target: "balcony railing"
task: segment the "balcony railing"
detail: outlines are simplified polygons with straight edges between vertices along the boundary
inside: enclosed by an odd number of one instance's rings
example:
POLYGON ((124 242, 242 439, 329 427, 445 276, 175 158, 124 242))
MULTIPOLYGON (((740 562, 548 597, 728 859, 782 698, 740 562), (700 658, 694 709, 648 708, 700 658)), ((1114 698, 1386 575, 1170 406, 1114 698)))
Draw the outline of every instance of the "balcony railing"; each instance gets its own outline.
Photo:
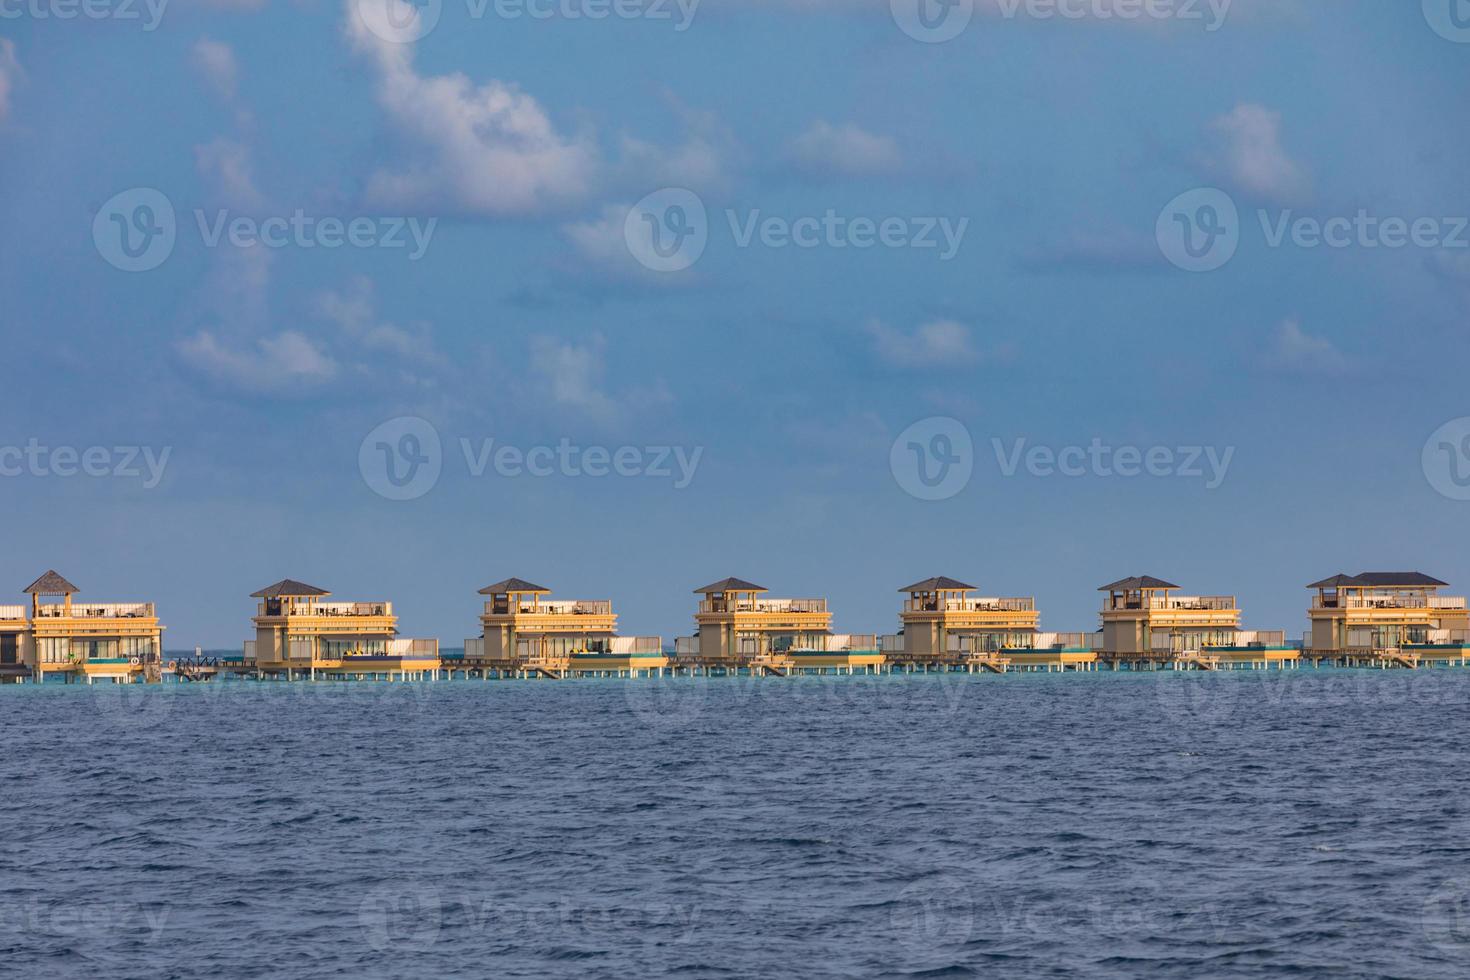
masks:
POLYGON ((879 643, 879 649, 886 654, 895 654, 902 653, 904 649, 904 636, 897 634, 886 634, 878 637, 879 643))
POLYGON ((1403 594, 1352 596, 1323 596, 1319 593, 1313 599, 1313 609, 1345 609, 1354 610, 1377 609, 1417 609, 1462 610, 1467 608, 1466 597, 1433 596, 1422 594, 1403 594))
POLYGON ((588 615, 607 616, 612 614, 612 604, 610 600, 553 600, 536 603, 527 602, 511 603, 491 600, 484 603, 484 614, 489 615, 544 615, 551 616, 588 615))
POLYGON ((609 645, 609 653, 615 655, 659 654, 662 650, 662 638, 655 636, 642 637, 624 636, 618 636, 610 638, 609 645))
POLYGON ((36 619, 56 618, 62 618, 69 615, 75 618, 143 618, 155 616, 154 603, 73 603, 69 613, 63 604, 43 604, 36 609, 36 619))
POLYGON ((304 617, 379 617, 392 615, 392 604, 388 602, 283 603, 267 600, 259 603, 257 615, 263 617, 279 617, 283 616, 304 617))
POLYGON ((1252 647, 1283 647, 1287 644, 1285 631, 1249 631, 1245 630, 1225 631, 1199 631, 1153 632, 1151 647, 1153 651, 1181 653, 1207 650, 1252 647))
POLYGON ((1114 601, 1110 598, 1104 600, 1103 611, 1149 610, 1154 611, 1222 611, 1235 610, 1237 606, 1235 597, 1223 596, 1203 596, 1197 597, 1175 596, 1168 597, 1154 596, 1141 600, 1135 599, 1114 601))
POLYGON ((933 599, 913 598, 905 601, 904 610, 910 612, 1031 612, 1036 610, 1035 598, 1016 598, 933 599))
POLYGON ((700 655, 700 637, 696 636, 678 637, 675 641, 675 648, 676 656, 681 658, 696 657, 700 655))
POLYGON ((28 607, 24 605, 6 605, 0 607, 0 620, 25 620, 27 617, 28 607))
POLYGON ((746 600, 710 599, 699 602, 699 612, 704 613, 736 612, 771 613, 827 613, 827 599, 768 599, 746 600))
POLYGON ((814 637, 811 641, 794 646, 793 649, 800 652, 823 653, 837 653, 859 651, 875 651, 879 649, 879 639, 877 635, 869 634, 830 634, 814 637))

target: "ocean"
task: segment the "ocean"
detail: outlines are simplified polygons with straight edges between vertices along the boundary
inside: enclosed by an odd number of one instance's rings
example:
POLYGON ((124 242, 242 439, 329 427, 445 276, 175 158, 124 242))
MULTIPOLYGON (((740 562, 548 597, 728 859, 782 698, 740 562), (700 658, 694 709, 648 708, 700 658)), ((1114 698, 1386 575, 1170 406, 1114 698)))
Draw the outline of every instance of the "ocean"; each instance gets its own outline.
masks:
POLYGON ((1470 670, 1391 672, 1304 669, 1284 672, 527 681, 295 684, 241 681, 151 686, 13 686, 0 688, 4 791, 0 798, 0 964, 19 977, 1063 977, 1465 976, 1470 973, 1470 709, 1470 670))

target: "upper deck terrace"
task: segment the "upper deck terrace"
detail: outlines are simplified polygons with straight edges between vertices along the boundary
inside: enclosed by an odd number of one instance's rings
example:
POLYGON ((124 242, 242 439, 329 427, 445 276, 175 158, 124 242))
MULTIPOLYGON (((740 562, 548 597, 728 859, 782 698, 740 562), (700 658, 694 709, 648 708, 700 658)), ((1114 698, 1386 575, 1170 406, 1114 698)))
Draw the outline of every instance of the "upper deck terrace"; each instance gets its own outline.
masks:
POLYGON ((394 616, 392 602, 324 602, 304 599, 296 600, 265 599, 257 604, 257 618, 324 617, 340 618, 357 617, 390 617, 394 616))
POLYGON ((828 610, 827 600, 820 598, 716 598, 703 599, 699 604, 699 613, 745 613, 778 614, 800 613, 805 614, 826 614, 828 610))
POLYGON ((1151 594, 1142 596, 1128 597, 1113 595, 1105 597, 1102 607, 1103 612, 1118 611, 1238 611, 1237 599, 1232 596, 1177 596, 1165 594, 1151 594))
POLYGON ((613 614, 611 600, 523 600, 492 599, 485 602, 483 611, 485 616, 609 616, 613 614))
POLYGON ((976 612, 1036 612, 1036 600, 1030 597, 992 598, 914 596, 904 601, 903 611, 913 613, 934 612, 953 613, 976 612))
POLYGON ((1360 610, 1383 609, 1427 610, 1467 610, 1467 597, 1442 596, 1417 592, 1375 591, 1360 594, 1340 595, 1314 594, 1311 608, 1315 610, 1360 610))

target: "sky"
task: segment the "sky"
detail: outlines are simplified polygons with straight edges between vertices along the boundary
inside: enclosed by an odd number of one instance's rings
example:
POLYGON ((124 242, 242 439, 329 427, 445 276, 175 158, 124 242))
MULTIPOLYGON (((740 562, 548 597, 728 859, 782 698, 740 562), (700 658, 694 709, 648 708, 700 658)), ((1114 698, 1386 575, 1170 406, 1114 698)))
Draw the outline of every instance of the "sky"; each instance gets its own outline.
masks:
POLYGON ((250 633, 251 591, 291 576, 350 600, 393 600, 404 636, 476 636, 480 586, 519 575, 568 598, 612 598, 625 634, 688 635, 697 586, 733 574, 787 596, 830 598, 837 632, 896 632, 901 585, 936 574, 959 577, 991 596, 1036 596, 1046 630, 1096 629, 1099 585, 1133 574, 1159 575, 1195 594, 1237 595, 1247 628, 1303 631, 1309 582, 1342 571, 1423 570, 1470 592, 1470 333, 1470 137, 1463 102, 1470 75, 1470 4, 1459 0, 1060 0, 427 0, 0 0, 0 330, 6 366, 0 415, 0 488, 9 594, 54 567, 92 599, 157 601, 169 649, 236 647, 250 633))

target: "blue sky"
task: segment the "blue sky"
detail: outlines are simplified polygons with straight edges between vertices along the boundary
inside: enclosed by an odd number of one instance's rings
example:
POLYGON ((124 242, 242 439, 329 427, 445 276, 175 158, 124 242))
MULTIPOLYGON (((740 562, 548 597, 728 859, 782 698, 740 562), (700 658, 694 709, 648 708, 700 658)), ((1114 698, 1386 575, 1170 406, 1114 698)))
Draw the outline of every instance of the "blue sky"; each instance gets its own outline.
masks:
POLYGON ((235 645, 247 635, 251 590, 290 575, 352 598, 395 600, 405 633, 458 641, 476 631, 477 587, 514 574, 571 597, 615 599, 625 633, 687 634, 695 586, 733 573, 785 594, 830 596, 840 632, 894 631, 900 584, 937 573, 975 581, 986 594, 1037 596, 1046 629, 1094 629, 1099 584, 1134 573, 1162 575, 1196 592, 1238 594, 1250 628, 1305 629, 1306 582, 1339 571, 1419 568, 1470 590, 1465 503, 1431 434, 1470 415, 1464 379, 1470 299, 1470 132, 1463 123, 1470 46, 1434 2, 1234 0, 1222 20, 1115 16, 1128 0, 1080 0, 1066 19, 1033 4, 976 0, 969 26, 944 44, 915 40, 879 0, 702 0, 682 31, 680 17, 517 19, 444 0, 434 29, 410 44, 365 27, 392 1, 171 0, 160 16, 56 19, 54 1, 0 4, 0 311, 7 365, 0 447, 106 448, 100 476, 67 475, 66 457, 0 467, 12 592, 54 566, 96 599, 156 599, 174 647, 235 645), (661 475, 475 475, 463 449, 490 440, 522 450, 559 445, 700 453, 687 487, 661 475), (1017 449, 1092 446, 1119 448, 1231 452, 1222 478, 1020 468, 1007 476, 1004 459, 1017 449), (1238 210, 1235 250, 1221 269, 1194 273, 1172 264, 1157 230, 1171 200, 1199 188, 1217 188, 1238 210), (421 249, 212 243, 202 231, 223 216, 253 226, 299 212, 310 221, 369 219, 374 242, 409 220, 432 231, 421 249), (901 431, 951 417, 972 437, 971 479, 945 500, 913 496, 890 452, 901 431), (668 187, 689 190, 703 208, 707 247, 687 269, 655 272, 636 261, 637 202, 668 187), (440 440, 439 477, 423 495, 397 501, 376 493, 369 433, 400 416, 425 419, 440 440), (848 232, 806 248, 738 234, 752 222, 823 218, 960 228, 956 249, 854 245, 848 232), (113 212, 132 220, 140 187, 160 192, 174 211, 174 246, 155 268, 125 272, 105 243, 113 212), (1343 248, 1269 242, 1280 221, 1350 219, 1362 211, 1375 220, 1425 221, 1423 241, 1392 249, 1355 231, 1343 248), (169 453, 156 486, 118 447, 169 453))

